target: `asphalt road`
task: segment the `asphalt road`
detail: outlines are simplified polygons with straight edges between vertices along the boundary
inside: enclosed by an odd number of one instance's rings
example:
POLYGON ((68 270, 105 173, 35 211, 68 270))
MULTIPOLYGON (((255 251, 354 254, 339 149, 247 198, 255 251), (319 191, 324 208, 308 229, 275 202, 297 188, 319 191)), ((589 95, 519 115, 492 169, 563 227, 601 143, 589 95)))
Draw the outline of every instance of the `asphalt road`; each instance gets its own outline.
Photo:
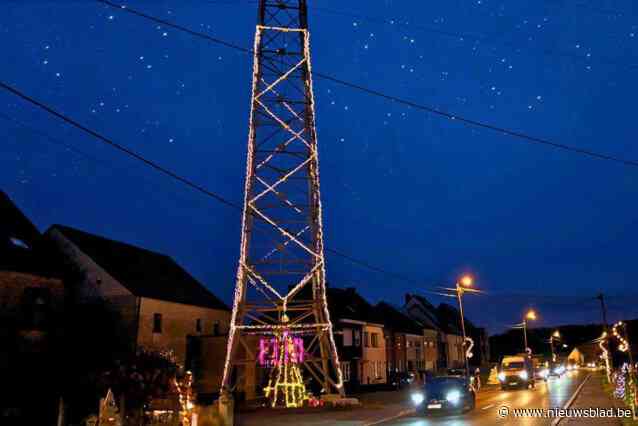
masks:
POLYGON ((476 408, 471 412, 460 415, 412 416, 404 417, 383 425, 404 426, 449 425, 449 426, 474 425, 488 426, 495 425, 550 425, 554 419, 546 418, 524 418, 511 416, 503 417, 499 416, 499 409, 505 405, 510 410, 521 408, 562 408, 570 399, 580 384, 590 372, 587 371, 568 372, 561 378, 550 378, 548 383, 537 383, 535 389, 502 391, 498 388, 484 388, 477 395, 476 408))

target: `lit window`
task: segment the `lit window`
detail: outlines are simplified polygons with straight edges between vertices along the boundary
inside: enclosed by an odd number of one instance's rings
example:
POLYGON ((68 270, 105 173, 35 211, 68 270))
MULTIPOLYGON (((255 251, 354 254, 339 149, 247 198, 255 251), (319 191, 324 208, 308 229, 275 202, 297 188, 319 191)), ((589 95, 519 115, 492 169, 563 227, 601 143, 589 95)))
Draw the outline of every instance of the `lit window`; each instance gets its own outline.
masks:
POLYGON ((350 362, 342 362, 341 365, 342 374, 343 380, 344 382, 348 382, 350 381, 351 373, 350 366, 350 362))
POLYGON ((17 238, 11 237, 10 240, 13 245, 20 248, 30 250, 31 248, 29 245, 22 240, 17 238))
POLYGON ((371 333, 371 344, 374 348, 378 347, 378 334, 376 333, 371 333))
POLYGON ((346 347, 352 346, 353 342, 352 329, 347 328, 343 330, 343 346, 346 347))

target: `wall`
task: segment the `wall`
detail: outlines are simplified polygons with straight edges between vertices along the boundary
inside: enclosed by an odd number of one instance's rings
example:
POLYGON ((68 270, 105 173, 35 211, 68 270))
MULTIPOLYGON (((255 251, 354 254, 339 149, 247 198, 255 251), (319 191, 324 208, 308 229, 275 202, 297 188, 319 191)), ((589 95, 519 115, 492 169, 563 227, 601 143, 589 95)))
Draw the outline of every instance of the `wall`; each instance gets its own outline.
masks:
POLYGON ((370 341, 368 347, 364 337, 363 342, 363 362, 361 366, 362 370, 362 384, 371 384, 386 383, 387 379, 386 372, 386 354, 385 341, 383 331, 383 327, 379 325, 367 324, 364 327, 364 333, 367 332, 370 337, 370 341), (377 334, 377 346, 373 348, 372 341, 372 334, 377 334))
POLYGON ((425 369, 431 371, 436 371, 437 366, 438 352, 437 336, 438 334, 436 330, 424 329, 423 334, 424 345, 424 349, 425 369))
POLYGON ((179 363, 184 366, 186 355, 187 335, 208 335, 213 334, 215 321, 219 323, 219 334, 223 335, 228 334, 231 311, 218 310, 196 306, 164 301, 142 297, 139 312, 139 325, 137 337, 138 346, 160 350, 165 349, 172 349, 179 363), (161 333, 153 333, 154 315, 157 313, 162 315, 162 328, 161 333), (201 319, 201 332, 196 332, 196 319, 201 319))
POLYGON ((424 352, 424 347, 423 343, 424 341, 423 336, 410 334, 405 334, 406 346, 406 370, 412 372, 417 372, 425 369, 423 356, 424 352))
POLYGON ((133 294, 69 240, 57 229, 53 228, 45 233, 49 239, 53 241, 64 256, 66 262, 79 271, 78 282, 69 283, 72 302, 79 303, 95 301, 101 299, 107 300, 109 304, 119 315, 121 322, 122 333, 126 335, 132 350, 134 350, 137 331, 137 324, 138 298, 133 294))
POLYGON ((448 368, 459 367, 463 367, 464 361, 462 351, 463 340, 462 336, 455 335, 451 334, 446 334, 445 336, 448 347, 447 356, 447 364, 448 368))

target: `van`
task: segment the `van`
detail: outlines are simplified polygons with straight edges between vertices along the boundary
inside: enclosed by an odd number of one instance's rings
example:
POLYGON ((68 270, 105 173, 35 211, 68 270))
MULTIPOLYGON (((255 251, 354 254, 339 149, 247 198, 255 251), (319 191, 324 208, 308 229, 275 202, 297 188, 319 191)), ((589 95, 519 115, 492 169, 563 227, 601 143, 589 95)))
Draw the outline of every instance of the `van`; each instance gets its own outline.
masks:
POLYGON ((535 386, 534 369, 530 357, 525 355, 517 355, 515 356, 506 356, 502 359, 499 370, 498 377, 502 391, 513 387, 524 388, 534 388, 535 386))

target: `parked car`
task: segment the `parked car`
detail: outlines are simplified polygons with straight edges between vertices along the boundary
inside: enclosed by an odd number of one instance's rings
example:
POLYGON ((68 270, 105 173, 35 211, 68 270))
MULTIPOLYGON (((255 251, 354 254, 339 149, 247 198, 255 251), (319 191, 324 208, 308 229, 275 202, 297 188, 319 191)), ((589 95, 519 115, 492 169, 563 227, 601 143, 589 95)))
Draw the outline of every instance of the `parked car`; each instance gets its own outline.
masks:
POLYGON ((464 377, 466 374, 466 373, 465 369, 457 368, 450 368, 448 369, 447 370, 447 375, 450 376, 464 377))
POLYGON ((499 381, 501 385, 501 389, 505 390, 512 387, 535 388, 535 383, 534 370, 530 358, 525 355, 519 355, 515 356, 506 356, 502 359, 498 376, 499 381))
POLYGON ((413 373, 403 372, 390 372, 389 376, 388 381, 394 388, 399 389, 409 386, 413 383, 415 379, 415 375, 413 373))
POLYGON ((426 381, 426 384, 420 389, 412 392, 411 397, 417 413, 426 415, 432 413, 455 412, 465 412, 475 409, 476 397, 474 389, 467 377, 449 376, 438 376, 426 381))

